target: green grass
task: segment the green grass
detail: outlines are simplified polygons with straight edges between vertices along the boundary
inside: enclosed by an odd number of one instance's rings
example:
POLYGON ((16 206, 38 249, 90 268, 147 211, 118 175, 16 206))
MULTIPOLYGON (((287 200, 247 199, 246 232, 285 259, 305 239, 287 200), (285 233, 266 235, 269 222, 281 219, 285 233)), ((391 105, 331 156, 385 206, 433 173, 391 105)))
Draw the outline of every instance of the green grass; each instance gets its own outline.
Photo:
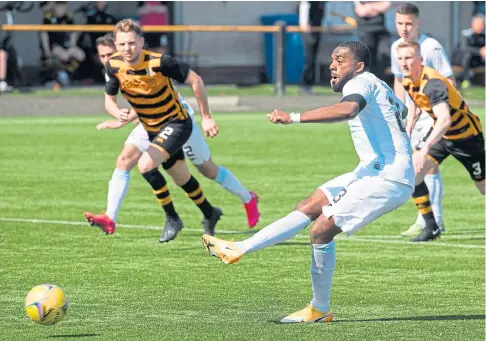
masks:
MULTIPOLYGON (((413 245, 397 236, 415 219, 416 211, 411 200, 401 208, 379 219, 352 238, 337 238, 337 265, 333 286, 332 307, 336 314, 336 323, 316 325, 282 325, 276 322, 284 316, 304 307, 311 298, 309 267, 311 254, 306 230, 287 243, 247 255, 238 265, 226 266, 206 254, 200 242, 201 215, 180 190, 170 183, 174 201, 186 227, 174 242, 162 245, 157 241, 164 218, 148 186, 134 169, 130 187, 119 217, 119 223, 144 226, 148 228, 119 227, 116 236, 106 236, 90 226, 68 224, 61 221, 81 222, 85 210, 99 211, 105 208, 107 187, 117 155, 130 129, 98 132, 94 128, 100 117, 77 117, 45 117, 3 118, 0 122, 0 135, 5 143, 0 144, 0 217, 55 220, 60 223, 37 223, 0 221, 0 339, 9 340, 250 340, 485 340, 484 307, 484 237, 484 201, 460 164, 450 157, 441 168, 445 185, 444 215, 447 231, 440 241, 425 245, 413 245), (63 287, 72 303, 64 321, 52 327, 40 326, 28 320, 23 310, 23 300, 28 290, 39 283, 54 283, 63 287)), ((220 137, 208 141, 216 162, 229 168, 249 188, 257 191, 261 199, 262 227, 288 213, 302 199, 327 180, 353 169, 357 161, 346 124, 324 125, 276 126, 269 124, 263 114, 220 114, 215 116, 221 129, 220 137)), ((197 175, 209 200, 223 208, 225 215, 217 228, 238 233, 218 236, 240 239, 248 236, 243 210, 238 200, 214 183, 197 175)))
MULTIPOLYGON (((222 85, 208 86, 207 91, 209 96, 270 96, 274 95, 274 87, 271 83, 264 85, 260 85, 244 87, 240 87, 228 85, 222 85)), ((99 96, 99 87, 87 87, 85 88, 69 88, 58 92, 54 92, 49 89, 36 90, 36 94, 40 96, 99 96)), ((472 87, 463 92, 464 97, 468 100, 472 100, 485 101, 485 91, 484 87, 472 87)), ((329 86, 317 86, 312 89, 319 95, 336 95, 329 86)), ((286 87, 286 95, 291 96, 297 96, 299 93, 299 87, 294 85, 290 85, 286 87)), ((183 96, 193 96, 192 90, 186 86, 181 86, 177 88, 183 96)), ((17 96, 28 95, 17 91, 6 96, 17 96)))

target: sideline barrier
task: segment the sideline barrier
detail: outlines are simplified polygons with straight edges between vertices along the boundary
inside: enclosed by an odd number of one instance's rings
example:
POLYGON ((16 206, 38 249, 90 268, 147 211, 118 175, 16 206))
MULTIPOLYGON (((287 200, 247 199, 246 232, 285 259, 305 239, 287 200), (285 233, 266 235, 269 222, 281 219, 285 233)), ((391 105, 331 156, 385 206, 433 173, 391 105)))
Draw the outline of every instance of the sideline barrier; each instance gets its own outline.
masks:
MULTIPOLYGON (((279 21, 274 26, 250 25, 231 26, 225 25, 158 25, 142 26, 143 32, 244 32, 271 33, 275 33, 274 46, 274 54, 275 58, 274 69, 275 78, 274 83, 274 92, 278 95, 285 95, 285 52, 285 32, 301 32, 299 26, 286 26, 284 21, 279 21)), ((0 25, 0 31, 23 32, 108 32, 113 31, 114 25, 30 25, 17 24, 13 25, 0 25)), ((312 32, 320 32, 324 34, 341 33, 348 33, 352 32, 356 29, 349 25, 342 25, 331 27, 312 27, 312 32)))

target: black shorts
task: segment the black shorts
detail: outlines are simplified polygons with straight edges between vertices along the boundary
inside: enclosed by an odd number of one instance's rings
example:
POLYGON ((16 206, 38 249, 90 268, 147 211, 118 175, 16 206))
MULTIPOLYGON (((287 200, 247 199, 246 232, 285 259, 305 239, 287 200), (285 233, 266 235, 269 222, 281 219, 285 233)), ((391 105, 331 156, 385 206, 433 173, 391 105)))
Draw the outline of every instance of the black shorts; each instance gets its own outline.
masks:
POLYGON ((149 139, 153 146, 159 150, 167 152, 170 156, 168 160, 162 163, 162 167, 166 170, 172 168, 177 161, 185 159, 182 148, 192 134, 193 125, 192 124, 191 118, 184 120, 172 120, 158 133, 149 133, 149 139))
POLYGON ((465 140, 453 141, 445 139, 441 139, 439 142, 432 146, 429 152, 429 156, 437 163, 440 164, 450 155, 456 158, 468 171, 471 177, 475 181, 481 181, 485 179, 485 148, 483 134, 478 135, 465 140))

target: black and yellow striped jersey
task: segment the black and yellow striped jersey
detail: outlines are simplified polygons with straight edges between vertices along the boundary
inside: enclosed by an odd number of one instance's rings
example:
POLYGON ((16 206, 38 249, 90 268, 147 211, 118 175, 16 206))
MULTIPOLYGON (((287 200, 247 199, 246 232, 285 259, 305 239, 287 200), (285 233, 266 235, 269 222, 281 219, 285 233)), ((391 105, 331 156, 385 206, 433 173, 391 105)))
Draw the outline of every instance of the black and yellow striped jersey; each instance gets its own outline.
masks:
POLYGON ((417 106, 422 110, 425 111, 436 121, 436 117, 432 111, 432 107, 440 103, 444 102, 448 104, 452 123, 445 135, 444 138, 448 140, 461 140, 470 138, 470 137, 479 135, 482 131, 482 127, 478 117, 470 111, 468 106, 457 89, 450 84, 448 80, 431 67, 424 66, 422 74, 419 82, 414 83, 408 78, 404 78, 402 82, 403 86, 417 106))
POLYGON ((152 133, 157 133, 172 119, 184 120, 189 119, 188 112, 179 100, 178 94, 173 85, 171 79, 184 83, 190 70, 188 65, 177 61, 169 56, 145 50, 142 50, 142 56, 140 62, 136 65, 127 65, 119 53, 115 53, 108 61, 106 65, 106 83, 105 90, 106 94, 114 96, 120 91, 137 113, 140 120, 147 132, 152 133))

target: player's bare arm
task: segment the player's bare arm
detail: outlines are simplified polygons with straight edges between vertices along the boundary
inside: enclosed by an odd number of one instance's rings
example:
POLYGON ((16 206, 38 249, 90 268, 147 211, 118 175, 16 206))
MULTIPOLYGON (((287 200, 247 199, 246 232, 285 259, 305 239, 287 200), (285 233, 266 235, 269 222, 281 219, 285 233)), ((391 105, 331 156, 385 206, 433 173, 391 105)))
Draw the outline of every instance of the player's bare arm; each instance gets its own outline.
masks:
POLYGON ((304 123, 330 123, 350 120, 358 115, 360 110, 360 103, 353 101, 345 101, 340 103, 325 107, 323 107, 300 113, 289 114, 276 108, 271 114, 266 115, 272 123, 279 124, 304 123))
POLYGON ((114 120, 108 120, 101 123, 96 126, 97 131, 98 130, 113 129, 117 129, 121 128, 131 122, 133 122, 137 121, 137 125, 138 124, 138 120, 136 112, 132 109, 131 109, 127 119, 126 121, 114 120))
POLYGON ((411 137, 411 135, 416 123, 418 120, 421 114, 421 110, 417 107, 413 101, 412 101, 410 110, 407 115, 406 120, 406 132, 409 137, 411 137))
POLYGON ((430 135, 424 143, 424 144, 421 148, 421 150, 414 154, 414 165, 417 173, 421 171, 424 166, 425 159, 431 147, 441 139, 445 135, 452 123, 448 104, 446 102, 442 102, 437 104, 432 107, 433 112, 437 119, 430 135))
POLYGON ((185 84, 190 85, 193 91, 198 104, 201 117, 201 123, 204 133, 206 137, 214 137, 219 133, 219 129, 211 115, 209 108, 208 98, 206 92, 203 80, 198 74, 191 70, 190 69, 186 79, 185 84))
POLYGON ((403 86, 402 81, 400 78, 396 77, 394 77, 394 91, 396 96, 404 103, 405 103, 405 90, 403 86))
POLYGON ((119 107, 116 100, 117 96, 113 96, 105 93, 105 109, 109 115, 110 115, 118 120, 122 121, 124 122, 128 120, 128 118, 130 110, 125 108, 119 108, 119 107))

